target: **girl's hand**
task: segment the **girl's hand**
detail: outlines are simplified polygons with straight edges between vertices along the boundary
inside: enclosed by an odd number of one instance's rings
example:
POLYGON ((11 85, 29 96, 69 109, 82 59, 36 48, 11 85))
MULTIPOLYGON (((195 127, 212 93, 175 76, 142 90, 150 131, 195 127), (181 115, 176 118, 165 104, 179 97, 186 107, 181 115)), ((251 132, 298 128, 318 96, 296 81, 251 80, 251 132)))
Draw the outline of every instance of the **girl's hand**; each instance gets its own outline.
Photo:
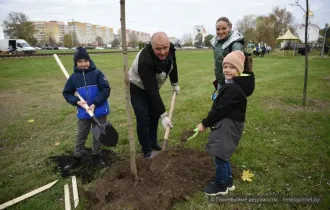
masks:
POLYGON ((199 131, 200 132, 204 132, 206 129, 202 123, 201 123, 197 125, 197 127, 199 131))

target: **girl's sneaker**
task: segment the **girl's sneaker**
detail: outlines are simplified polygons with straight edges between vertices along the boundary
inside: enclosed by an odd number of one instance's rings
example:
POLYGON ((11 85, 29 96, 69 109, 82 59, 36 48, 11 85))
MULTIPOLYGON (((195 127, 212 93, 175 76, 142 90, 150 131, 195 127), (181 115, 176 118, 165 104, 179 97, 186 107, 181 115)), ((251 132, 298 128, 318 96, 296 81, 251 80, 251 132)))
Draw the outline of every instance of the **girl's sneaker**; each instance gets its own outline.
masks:
POLYGON ((204 193, 209 196, 225 195, 228 194, 228 190, 226 186, 227 185, 222 184, 218 184, 214 182, 211 182, 209 185, 204 188, 204 193))
POLYGON ((235 190, 235 187, 233 183, 233 178, 234 177, 230 176, 227 181, 227 184, 226 185, 228 190, 231 191, 235 190))

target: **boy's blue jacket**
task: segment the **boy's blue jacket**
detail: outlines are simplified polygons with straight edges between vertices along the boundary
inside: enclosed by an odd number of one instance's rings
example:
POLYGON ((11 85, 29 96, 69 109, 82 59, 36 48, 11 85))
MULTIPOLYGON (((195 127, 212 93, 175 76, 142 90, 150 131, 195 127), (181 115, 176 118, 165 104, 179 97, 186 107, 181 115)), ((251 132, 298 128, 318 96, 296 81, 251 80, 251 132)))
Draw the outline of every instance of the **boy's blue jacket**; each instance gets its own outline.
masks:
POLYGON ((101 71, 97 69, 93 61, 90 59, 90 67, 86 70, 82 70, 75 66, 74 67, 74 72, 67 81, 63 91, 63 95, 67 102, 77 107, 77 118, 82 119, 91 119, 88 113, 81 107, 76 104, 80 99, 73 94, 77 91, 85 100, 89 106, 93 104, 95 105, 94 115, 97 117, 101 117, 110 113, 110 109, 107 100, 110 94, 111 89, 109 83, 104 75, 101 71))

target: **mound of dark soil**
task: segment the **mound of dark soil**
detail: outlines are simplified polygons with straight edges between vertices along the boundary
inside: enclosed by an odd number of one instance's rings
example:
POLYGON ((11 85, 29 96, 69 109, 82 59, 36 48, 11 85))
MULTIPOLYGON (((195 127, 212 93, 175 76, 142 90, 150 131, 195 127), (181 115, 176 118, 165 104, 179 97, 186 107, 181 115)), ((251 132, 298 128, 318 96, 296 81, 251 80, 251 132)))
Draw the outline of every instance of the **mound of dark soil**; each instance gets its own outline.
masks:
MULTIPOLYGON (((91 150, 86 148, 86 154, 82 161, 82 165, 76 169, 72 170, 69 174, 63 173, 63 168, 71 161, 73 157, 71 152, 67 152, 61 156, 50 157, 50 160, 56 162, 57 166, 53 169, 55 173, 61 172, 63 177, 74 175, 82 179, 83 184, 95 181, 95 185, 87 192, 81 191, 85 196, 87 200, 85 208, 94 210, 109 209, 117 210, 118 209, 132 209, 136 210, 153 209, 167 209, 172 206, 175 201, 186 200, 194 193, 198 191, 202 191, 206 184, 214 179, 215 169, 212 158, 208 153, 179 147, 181 148, 174 148, 168 151, 159 153, 154 159, 143 159, 138 156, 137 160, 138 179, 135 181, 131 174, 129 161, 119 160, 115 153, 109 150, 103 150, 102 159, 107 165, 107 170, 103 171, 102 175, 99 179, 95 180, 97 178, 96 174, 103 169, 92 164, 91 157, 91 150)), ((233 176, 237 177, 238 171, 232 163, 233 176)))
POLYGON ((135 182, 131 175, 129 162, 122 162, 117 164, 107 171, 100 180, 97 180, 95 186, 89 191, 85 193, 88 200, 86 208, 95 210, 106 209, 167 209, 176 201, 185 200, 196 191, 203 190, 204 186, 214 178, 215 171, 212 158, 206 153, 188 149, 174 149, 159 154, 155 159, 137 159, 138 176, 138 180, 135 182))

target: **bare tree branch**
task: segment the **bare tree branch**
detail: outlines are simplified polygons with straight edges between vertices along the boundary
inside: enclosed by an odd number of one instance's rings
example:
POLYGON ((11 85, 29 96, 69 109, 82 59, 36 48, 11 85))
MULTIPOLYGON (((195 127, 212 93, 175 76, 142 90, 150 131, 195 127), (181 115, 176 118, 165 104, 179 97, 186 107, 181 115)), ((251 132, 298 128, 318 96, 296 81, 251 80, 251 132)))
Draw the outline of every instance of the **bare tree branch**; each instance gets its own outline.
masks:
POLYGON ((306 14, 306 10, 300 5, 298 0, 297 0, 293 3, 288 4, 291 6, 299 6, 306 14))

